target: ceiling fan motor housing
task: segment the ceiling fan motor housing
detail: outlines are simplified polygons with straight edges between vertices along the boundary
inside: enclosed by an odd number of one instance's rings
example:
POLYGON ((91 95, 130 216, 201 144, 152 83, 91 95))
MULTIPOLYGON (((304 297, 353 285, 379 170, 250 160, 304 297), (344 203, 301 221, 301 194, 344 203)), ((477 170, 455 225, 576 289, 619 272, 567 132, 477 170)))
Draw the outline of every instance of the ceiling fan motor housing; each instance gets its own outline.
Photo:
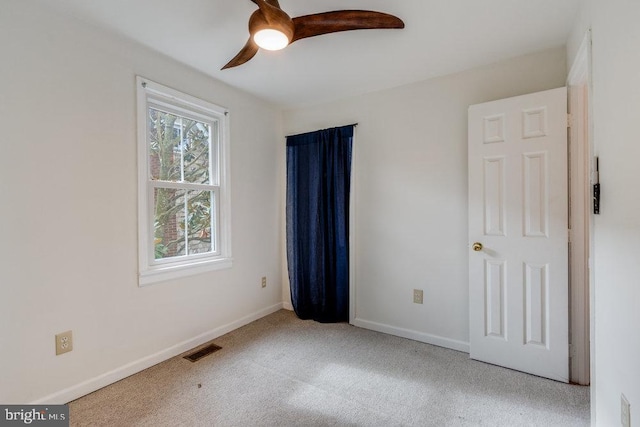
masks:
POLYGON ((280 10, 274 10, 270 11, 267 17, 260 8, 251 15, 249 22, 249 31, 252 37, 260 30, 273 29, 282 32, 291 43, 294 33, 294 24, 291 18, 284 12, 280 10))

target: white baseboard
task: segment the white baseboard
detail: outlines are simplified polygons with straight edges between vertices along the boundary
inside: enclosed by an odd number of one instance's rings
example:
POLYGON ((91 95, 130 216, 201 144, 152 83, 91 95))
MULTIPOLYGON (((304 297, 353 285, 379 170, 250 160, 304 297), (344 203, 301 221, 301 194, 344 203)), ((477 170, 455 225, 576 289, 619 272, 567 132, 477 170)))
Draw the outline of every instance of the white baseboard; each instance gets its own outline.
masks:
POLYGON ((34 401, 30 404, 64 404, 125 378, 173 357, 243 326, 277 311, 283 308, 283 303, 279 303, 245 316, 235 321, 206 332, 161 351, 132 362, 108 372, 34 401))
POLYGON ((469 353, 469 343, 462 341, 446 338, 434 335, 388 325, 357 318, 351 323, 355 326, 405 338, 463 352, 469 353))
POLYGON ((283 307, 282 308, 287 310, 292 311, 294 310, 292 304, 289 302, 284 302, 282 303, 283 307))

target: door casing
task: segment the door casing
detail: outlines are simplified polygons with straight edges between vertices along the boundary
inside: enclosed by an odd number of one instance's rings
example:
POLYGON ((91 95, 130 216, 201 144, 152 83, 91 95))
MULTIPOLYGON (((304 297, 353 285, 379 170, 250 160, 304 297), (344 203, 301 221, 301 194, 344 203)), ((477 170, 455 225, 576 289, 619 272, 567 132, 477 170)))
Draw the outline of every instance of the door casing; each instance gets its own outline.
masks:
POLYGON ((593 151, 591 109, 591 34, 590 29, 585 35, 567 78, 569 112, 571 117, 569 130, 570 226, 570 340, 571 348, 570 379, 574 384, 589 385, 593 377, 592 370, 594 354, 592 300, 593 269, 590 267, 593 242, 593 230, 591 194, 591 186, 593 174, 593 151))

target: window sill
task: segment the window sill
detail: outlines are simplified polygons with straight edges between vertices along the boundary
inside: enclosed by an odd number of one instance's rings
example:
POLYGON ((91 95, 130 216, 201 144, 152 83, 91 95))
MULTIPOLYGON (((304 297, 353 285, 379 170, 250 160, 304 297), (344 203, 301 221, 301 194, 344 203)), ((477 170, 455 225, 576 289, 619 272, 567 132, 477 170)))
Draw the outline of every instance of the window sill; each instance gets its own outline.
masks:
POLYGON ((139 286, 145 286, 164 281, 190 276, 212 271, 230 268, 232 267, 233 258, 220 258, 186 264, 153 267, 139 272, 139 286))

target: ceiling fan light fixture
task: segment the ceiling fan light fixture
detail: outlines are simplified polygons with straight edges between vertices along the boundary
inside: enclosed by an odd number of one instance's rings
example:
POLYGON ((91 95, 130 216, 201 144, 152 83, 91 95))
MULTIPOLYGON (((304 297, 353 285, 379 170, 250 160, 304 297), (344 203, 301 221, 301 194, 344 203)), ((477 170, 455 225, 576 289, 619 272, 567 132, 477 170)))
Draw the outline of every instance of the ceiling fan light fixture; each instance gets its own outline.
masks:
POLYGON ((278 29, 274 28, 266 28, 258 31, 253 35, 254 42, 261 48, 266 50, 275 51, 280 50, 286 47, 290 42, 289 37, 284 33, 278 29))
POLYGON ((386 13, 367 10, 340 10, 300 16, 292 19, 288 14, 281 9, 278 0, 250 0, 259 7, 250 16, 248 25, 249 29, 249 39, 245 45, 235 57, 225 65, 222 69, 234 67, 245 63, 255 56, 260 48, 267 50, 279 50, 298 40, 333 33, 352 30, 404 28, 404 23, 400 18, 386 13))

